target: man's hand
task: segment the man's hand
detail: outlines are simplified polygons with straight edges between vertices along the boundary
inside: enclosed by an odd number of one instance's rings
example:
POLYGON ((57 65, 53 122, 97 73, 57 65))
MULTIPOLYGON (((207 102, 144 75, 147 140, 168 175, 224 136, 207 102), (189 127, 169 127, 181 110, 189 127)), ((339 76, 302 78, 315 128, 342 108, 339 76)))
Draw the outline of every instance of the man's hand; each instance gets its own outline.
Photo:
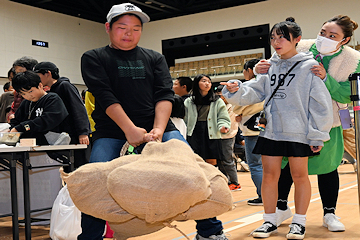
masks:
POLYGON ((164 132, 159 128, 153 128, 149 133, 149 134, 146 138, 146 142, 153 141, 160 141, 160 142, 162 141, 162 137, 164 132))
POLYGON ((86 135, 79 135, 79 142, 80 144, 84 144, 89 145, 90 141, 89 142, 89 137, 86 135))
POLYGON ((138 127, 135 126, 130 129, 128 129, 125 133, 126 138, 130 145, 134 146, 132 147, 136 147, 138 146, 144 142, 144 137, 147 132, 145 129, 138 127))
POLYGON ((125 134, 126 138, 130 145, 134 147, 138 146, 144 142, 144 135, 148 132, 144 129, 136 126, 134 124, 127 115, 120 104, 116 103, 115 103, 111 105, 106 109, 106 114, 120 127, 125 134))

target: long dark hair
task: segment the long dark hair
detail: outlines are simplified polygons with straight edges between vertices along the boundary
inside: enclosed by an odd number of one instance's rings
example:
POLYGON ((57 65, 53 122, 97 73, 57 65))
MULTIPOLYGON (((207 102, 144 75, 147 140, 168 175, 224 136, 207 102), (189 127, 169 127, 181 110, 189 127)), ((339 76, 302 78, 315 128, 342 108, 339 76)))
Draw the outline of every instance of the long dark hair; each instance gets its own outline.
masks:
POLYGON ((208 105, 212 102, 216 101, 219 97, 216 95, 215 94, 213 88, 211 87, 207 95, 203 97, 200 92, 199 84, 200 80, 204 77, 207 77, 211 82, 211 78, 207 75, 203 74, 199 74, 194 78, 193 85, 192 94, 191 98, 195 105, 208 105))

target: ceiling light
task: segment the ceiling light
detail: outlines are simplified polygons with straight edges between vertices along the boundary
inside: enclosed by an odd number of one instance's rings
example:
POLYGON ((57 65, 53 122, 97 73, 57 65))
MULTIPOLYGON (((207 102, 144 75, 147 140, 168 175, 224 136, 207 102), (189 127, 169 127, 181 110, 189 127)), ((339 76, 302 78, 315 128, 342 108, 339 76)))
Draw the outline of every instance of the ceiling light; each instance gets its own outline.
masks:
POLYGON ((152 4, 152 2, 150 1, 146 1, 145 4, 152 4))

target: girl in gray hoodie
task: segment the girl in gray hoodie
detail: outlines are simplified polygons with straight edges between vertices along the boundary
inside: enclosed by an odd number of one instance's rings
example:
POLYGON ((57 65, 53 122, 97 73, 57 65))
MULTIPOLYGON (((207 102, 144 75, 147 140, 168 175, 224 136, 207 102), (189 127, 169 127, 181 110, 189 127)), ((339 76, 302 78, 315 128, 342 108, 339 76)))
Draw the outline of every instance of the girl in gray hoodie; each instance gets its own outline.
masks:
POLYGON ((262 155, 263 171, 262 196, 264 207, 264 223, 251 234, 255 237, 266 238, 277 231, 276 216, 276 211, 278 180, 280 175, 282 158, 288 157, 295 186, 295 199, 296 213, 290 226, 290 230, 286 237, 290 239, 303 239, 305 234, 306 212, 311 198, 311 187, 308 176, 308 157, 318 153, 321 149, 324 142, 330 139, 329 134, 332 124, 332 105, 330 95, 323 81, 311 72, 312 66, 318 64, 313 58, 311 53, 297 53, 296 46, 301 38, 301 30, 292 17, 287 20, 274 25, 270 32, 270 42, 275 52, 269 61, 271 65, 267 74, 257 76, 256 80, 243 83, 237 80, 231 80, 227 83, 221 83, 227 86, 223 91, 223 96, 227 98, 229 103, 236 105, 247 105, 265 101, 264 108, 267 123, 264 131, 260 133, 259 138, 253 152, 262 155))

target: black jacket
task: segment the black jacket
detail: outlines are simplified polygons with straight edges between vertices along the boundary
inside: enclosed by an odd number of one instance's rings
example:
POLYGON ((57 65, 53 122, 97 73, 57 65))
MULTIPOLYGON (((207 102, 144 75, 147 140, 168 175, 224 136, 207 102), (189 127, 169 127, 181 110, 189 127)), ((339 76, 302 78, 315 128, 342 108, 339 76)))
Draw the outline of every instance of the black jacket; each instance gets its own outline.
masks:
POLYGON ((65 106, 63 102, 57 94, 53 93, 48 93, 41 98, 36 102, 32 102, 27 100, 23 100, 15 113, 15 118, 11 119, 10 123, 11 129, 15 127, 18 132, 23 132, 20 138, 36 138, 39 144, 43 143, 44 139, 43 135, 50 131, 61 133, 62 132, 61 127, 63 120, 67 117, 68 113, 65 106))
POLYGON ((60 77, 55 84, 52 85, 50 91, 58 94, 63 101, 67 110, 69 114, 65 120, 66 124, 63 124, 64 129, 61 129, 65 132, 69 133, 73 143, 78 143, 79 135, 88 135, 90 132, 90 126, 86 110, 83 102, 77 89, 74 85, 70 83, 69 79, 65 77, 60 77))

